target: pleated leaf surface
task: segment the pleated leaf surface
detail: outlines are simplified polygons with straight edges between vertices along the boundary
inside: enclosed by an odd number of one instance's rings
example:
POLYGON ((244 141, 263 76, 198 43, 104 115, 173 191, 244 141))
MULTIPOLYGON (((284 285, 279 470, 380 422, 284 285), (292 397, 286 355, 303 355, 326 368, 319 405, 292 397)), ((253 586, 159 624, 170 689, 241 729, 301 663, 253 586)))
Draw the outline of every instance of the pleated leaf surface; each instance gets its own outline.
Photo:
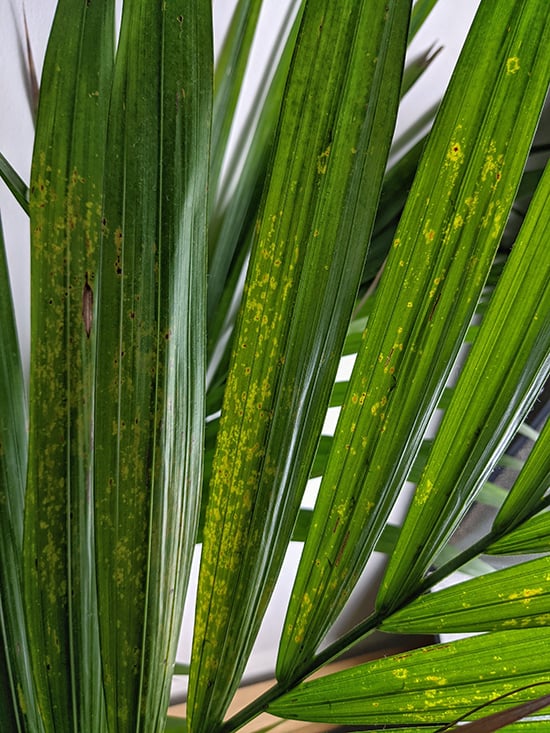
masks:
POLYGON ((368 2, 306 3, 285 95, 270 173, 259 220, 236 335, 222 413, 205 526, 190 684, 191 730, 212 731, 220 720, 239 681, 289 541, 323 420, 363 266, 396 113, 406 38, 409 3, 399 0, 384 7, 368 2))
POLYGON ((159 731, 164 727, 175 649, 181 624, 183 602, 195 540, 200 492, 204 422, 207 190, 212 88, 211 4, 209 0, 152 2, 145 0, 128 0, 124 5, 109 119, 100 283, 97 294, 98 364, 95 397, 95 511, 101 650, 109 731, 159 731))
POLYGON ((303 552, 283 632, 277 667, 278 678, 285 681, 301 673, 343 607, 374 547, 419 450, 427 423, 437 405, 490 270, 546 93, 548 65, 546 38, 549 20, 545 1, 499 3, 483 2, 470 32, 423 155, 382 276, 342 408, 309 533, 303 552))
POLYGON ((550 225, 550 168, 547 168, 536 193, 459 379, 410 507, 395 551, 392 555, 377 601, 379 609, 391 606, 411 593, 470 506, 477 493, 518 428, 547 378, 550 366, 550 256, 545 235, 550 225))
POLYGON ((375 661, 304 683, 269 706, 269 711, 284 718, 353 725, 405 726, 431 726, 440 727, 452 722, 476 718, 538 698, 545 689, 541 682, 548 683, 547 656, 540 652, 550 643, 550 628, 501 631, 468 638, 447 644, 436 645, 375 661))
POLYGON ((388 618, 379 628, 384 631, 404 633, 446 633, 491 631, 510 628, 524 628, 532 626, 548 626, 550 619, 550 557, 544 557, 484 575, 439 591, 421 596, 415 601, 388 618))
POLYGON ((109 0, 86 3, 59 0, 43 69, 30 187, 31 267, 31 339, 29 447, 23 551, 27 625, 38 702, 45 731, 103 730, 103 711, 98 649, 98 633, 93 558, 92 505, 92 419, 95 348, 94 295, 100 232, 104 145, 114 49, 114 4, 109 0))

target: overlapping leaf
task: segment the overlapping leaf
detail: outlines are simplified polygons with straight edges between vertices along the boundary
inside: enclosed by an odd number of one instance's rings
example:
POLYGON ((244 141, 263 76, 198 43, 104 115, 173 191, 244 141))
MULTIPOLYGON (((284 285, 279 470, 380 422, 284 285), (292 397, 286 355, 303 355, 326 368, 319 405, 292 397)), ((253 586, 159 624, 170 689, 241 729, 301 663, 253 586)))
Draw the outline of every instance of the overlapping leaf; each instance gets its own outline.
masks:
POLYGON ((518 631, 502 631, 472 637, 448 644, 432 646, 365 664, 312 681, 304 683, 269 706, 269 712, 286 718, 354 725, 409 726, 433 726, 437 728, 452 722, 483 717, 489 713, 510 708, 525 701, 536 699, 544 692, 541 682, 549 684, 547 658, 540 650, 546 648, 550 640, 550 628, 538 628, 518 631))
POLYGON ((550 556, 517 565, 467 581, 436 592, 424 595, 391 616, 379 626, 381 630, 405 633, 434 633, 474 632, 535 626, 548 626, 550 619, 550 556))
POLYGON ((124 6, 109 120, 100 281, 97 293, 98 364, 95 397, 95 510, 101 650, 109 731, 157 731, 163 729, 185 591, 195 539, 200 492, 204 419, 207 190, 212 87, 211 1, 168 0, 162 3, 129 0, 124 6))
POLYGON ((550 366, 550 261, 545 234, 550 224, 550 167, 544 174, 525 221, 495 292, 445 415, 404 524, 398 544, 389 564, 377 602, 380 608, 393 605, 412 591, 471 504, 475 496, 518 427, 547 377, 550 366))
POLYGON ((103 730, 102 692, 100 679, 91 520, 91 451, 95 332, 92 326, 97 253, 100 234, 104 144, 114 47, 114 3, 109 0, 86 3, 59 0, 44 65, 30 186, 31 255, 31 341, 29 450, 23 551, 27 625, 38 701, 45 731, 103 730))
POLYGON ((2 228, 0 222, 0 317, 2 340, 0 352, 0 458, 0 576, 0 674, 2 678, 2 689, 0 693, 0 718, 5 726, 18 733, 29 727, 38 732, 42 730, 35 700, 24 618, 21 557, 23 546, 23 513, 27 451, 26 416, 27 412, 19 348, 2 228))
POLYGON ((368 2, 349 2, 342 6, 329 2, 307 3, 286 91, 272 167, 249 270, 224 401, 205 527, 190 686, 190 706, 193 731, 210 731, 221 718, 241 675, 290 537, 323 420, 362 269, 395 118, 402 67, 409 2, 400 0, 384 7, 368 2))
POLYGON ((496 533, 507 527, 519 525, 523 520, 531 515, 539 507, 544 496, 550 486, 550 420, 548 418, 523 468, 513 486, 493 523, 493 529, 496 533))
MULTIPOLYGON (((470 33, 423 156, 383 274, 343 406, 288 611, 278 661, 278 676, 282 681, 299 675, 344 605, 369 556, 420 447, 426 424, 437 404, 490 269, 546 93, 548 64, 548 15, 545 3, 538 0, 521 4, 508 0, 501 3, 483 2, 470 33)), ((414 543, 414 555, 424 541, 414 543)))

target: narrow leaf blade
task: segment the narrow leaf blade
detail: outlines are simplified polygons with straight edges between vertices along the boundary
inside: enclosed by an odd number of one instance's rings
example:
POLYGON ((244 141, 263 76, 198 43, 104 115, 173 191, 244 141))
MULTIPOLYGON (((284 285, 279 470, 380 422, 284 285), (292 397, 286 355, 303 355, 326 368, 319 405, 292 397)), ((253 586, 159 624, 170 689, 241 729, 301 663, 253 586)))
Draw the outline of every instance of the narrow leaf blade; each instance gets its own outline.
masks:
POLYGON ((210 731, 222 717, 240 677, 288 545, 322 424, 364 261, 396 113, 404 51, 409 1, 390 2, 389 10, 371 3, 347 3, 345 11, 329 2, 307 4, 287 87, 269 180, 252 256, 224 401, 205 526, 190 684, 190 715, 196 730, 210 731))
POLYGON ((343 406, 319 493, 311 530, 304 547, 284 629, 278 661, 278 679, 300 675, 346 602, 374 547, 419 451, 427 424, 441 397, 449 372, 460 348, 490 269, 544 100, 547 83, 547 61, 532 35, 533 23, 548 33, 545 2, 519 4, 506 0, 497 7, 491 2, 482 3, 428 142, 377 291, 343 406), (509 58, 515 58, 515 48, 526 42, 522 76, 508 70, 509 58))
POLYGON ((195 541, 200 493, 205 411, 206 222, 212 87, 211 3, 207 0, 169 0, 159 3, 137 0, 124 5, 109 119, 97 325, 98 339, 95 426, 95 517, 101 647, 109 732, 163 730, 185 593, 195 541))
POLYGON ((114 50, 114 2, 106 0, 86 4, 62 0, 58 4, 44 65, 31 175, 30 198, 31 245, 31 343, 29 451, 23 552, 27 624, 38 701, 46 730, 103 729, 103 709, 98 647, 97 610, 95 600, 91 491, 92 409, 95 339, 89 327, 93 314, 93 296, 100 229, 105 132, 114 50))
POLYGON ((459 721, 483 717, 488 710, 501 711, 540 697, 540 682, 547 682, 547 657, 539 651, 550 642, 550 630, 545 628, 517 631, 503 631, 472 637, 448 644, 436 645, 393 657, 389 657, 304 683, 269 706, 269 712, 286 718, 352 725, 411 726, 442 726, 459 721))
POLYGON ((396 631, 400 633, 442 633, 495 631, 501 629, 547 626, 550 619, 550 556, 538 559, 475 578, 439 591, 420 596, 417 600, 401 609, 382 623, 380 629, 384 631, 396 631))
POLYGON ((387 570, 377 602, 380 608, 397 603, 413 590, 468 508, 535 399, 550 369, 550 291, 547 285, 550 278, 550 259, 546 242, 546 232, 550 223, 550 169, 548 167, 509 259, 454 392, 405 521, 400 538, 387 570))

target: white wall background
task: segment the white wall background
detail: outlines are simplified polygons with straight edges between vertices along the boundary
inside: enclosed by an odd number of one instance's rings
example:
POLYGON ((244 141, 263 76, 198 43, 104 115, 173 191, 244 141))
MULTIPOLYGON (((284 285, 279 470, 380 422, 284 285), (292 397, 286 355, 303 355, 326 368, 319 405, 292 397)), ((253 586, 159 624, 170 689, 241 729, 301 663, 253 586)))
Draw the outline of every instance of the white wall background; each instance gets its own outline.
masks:
MULTIPOLYGON (((0 150, 27 183, 29 178, 33 136, 32 118, 28 103, 25 76, 25 46, 23 26, 23 0, 0 0, 0 96, 2 111, 0 117, 0 150)), ((435 43, 443 46, 443 51, 415 88, 404 100, 398 124, 398 132, 438 100, 447 82, 478 4, 480 0, 439 0, 438 5, 415 40, 410 56, 416 56, 435 43)), ((29 346, 29 252, 28 219, 0 181, 0 205, 13 288, 24 364, 28 364, 29 346)), ((249 678, 268 674, 272 666, 282 619, 281 610, 289 593, 299 553, 299 547, 292 547, 280 582, 255 648, 247 673, 249 678)), ((252 71, 246 86, 253 89, 268 56, 270 43, 283 16, 286 3, 281 0, 265 0, 260 22, 259 41, 254 45, 250 67, 252 71)), ((56 4, 54 0, 25 0, 25 9, 34 58, 40 74, 48 34, 56 4)), ((218 48, 235 3, 234 0, 213 0, 215 41, 218 48)), ((180 647, 180 659, 187 659, 190 645, 192 606, 192 601, 187 607, 180 647)), ((368 568, 370 574, 380 572, 381 558, 375 558, 368 568)), ((355 601, 362 607, 365 601, 364 591, 359 590, 355 601)), ((185 686, 177 681, 174 691, 182 692, 185 686)), ((239 110, 239 119, 246 113, 246 102, 239 110)))

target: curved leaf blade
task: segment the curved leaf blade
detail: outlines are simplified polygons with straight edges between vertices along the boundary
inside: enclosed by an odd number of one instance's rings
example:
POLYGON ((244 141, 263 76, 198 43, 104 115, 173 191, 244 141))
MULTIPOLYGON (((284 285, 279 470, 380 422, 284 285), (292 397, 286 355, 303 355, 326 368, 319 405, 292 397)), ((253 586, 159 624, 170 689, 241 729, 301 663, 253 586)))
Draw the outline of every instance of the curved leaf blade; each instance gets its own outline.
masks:
POLYGON ((361 273, 397 109, 409 0, 389 3, 389 12, 373 3, 346 3, 345 11, 331 2, 307 3, 287 86, 270 177, 252 256, 225 395, 206 518, 189 693, 192 727, 209 732, 220 721, 240 678, 289 541, 324 416, 361 273))
POLYGON ((373 550, 395 500, 412 467, 429 420, 438 403, 451 368, 465 335, 492 263, 522 171, 548 85, 546 56, 537 44, 549 31, 545 2, 521 3, 508 0, 502 3, 483 2, 467 40, 424 153, 379 285, 341 412, 315 510, 311 530, 304 547, 281 642, 277 672, 281 680, 300 674, 341 610, 373 550), (509 62, 522 47, 522 74, 511 73, 509 62), (533 25, 540 29, 541 37, 533 38, 533 25))
POLYGON ((535 444, 524 466, 497 515, 493 523, 493 532, 501 532, 506 527, 517 526, 535 511, 539 505, 550 485, 550 419, 547 419, 546 423, 535 444))

